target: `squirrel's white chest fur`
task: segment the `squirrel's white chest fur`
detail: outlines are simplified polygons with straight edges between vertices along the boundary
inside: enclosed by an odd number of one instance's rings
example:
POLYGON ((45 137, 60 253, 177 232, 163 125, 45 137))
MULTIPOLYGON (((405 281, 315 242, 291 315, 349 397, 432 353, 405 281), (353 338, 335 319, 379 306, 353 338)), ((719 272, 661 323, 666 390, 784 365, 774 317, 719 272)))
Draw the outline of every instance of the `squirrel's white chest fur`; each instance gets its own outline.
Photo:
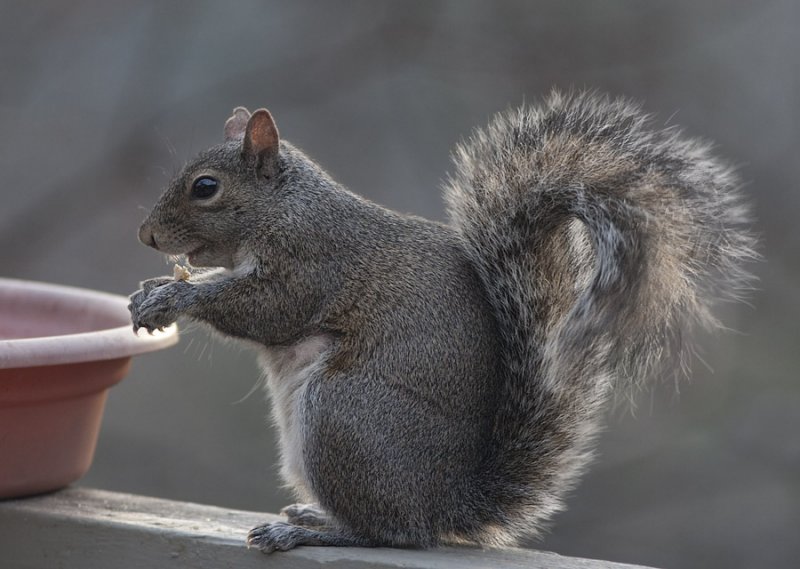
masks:
POLYGON ((272 402, 272 410, 273 418, 279 429, 279 443, 281 455, 281 474, 284 480, 298 491, 303 499, 309 501, 313 500, 313 494, 308 486, 303 455, 305 435, 303 430, 306 423, 303 402, 305 391, 310 381, 320 369, 323 360, 331 344, 331 337, 321 334, 306 338, 293 345, 262 348, 259 362, 266 376, 266 383, 272 402))

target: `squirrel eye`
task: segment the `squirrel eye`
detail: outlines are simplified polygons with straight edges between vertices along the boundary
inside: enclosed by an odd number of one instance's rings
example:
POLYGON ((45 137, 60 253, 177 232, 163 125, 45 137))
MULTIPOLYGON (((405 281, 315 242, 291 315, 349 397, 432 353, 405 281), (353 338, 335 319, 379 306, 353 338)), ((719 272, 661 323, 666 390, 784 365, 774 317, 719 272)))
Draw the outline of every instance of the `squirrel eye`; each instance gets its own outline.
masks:
POLYGON ((210 176, 201 176, 193 182, 191 190, 191 197, 198 199, 206 199, 211 197, 217 192, 219 185, 219 181, 210 176))

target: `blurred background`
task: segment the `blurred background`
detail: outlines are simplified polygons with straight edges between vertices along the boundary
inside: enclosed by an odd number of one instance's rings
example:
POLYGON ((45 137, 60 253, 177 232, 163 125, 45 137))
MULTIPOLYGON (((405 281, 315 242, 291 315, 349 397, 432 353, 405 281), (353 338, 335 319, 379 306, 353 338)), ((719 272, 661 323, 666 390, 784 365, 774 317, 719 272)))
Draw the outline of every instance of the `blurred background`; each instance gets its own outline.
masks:
MULTIPOLYGON (((222 125, 234 106, 270 107, 284 137, 301 146, 350 189, 393 208, 441 220, 444 214, 439 190, 453 145, 497 111, 539 98, 553 87, 590 87, 640 100, 659 120, 716 142, 719 153, 738 165, 756 214, 766 260, 754 267, 761 280, 750 304, 723 308, 723 319, 734 331, 717 338, 701 338, 703 363, 696 360, 691 381, 661 385, 636 395, 634 411, 622 404, 609 415, 596 462, 545 539, 532 545, 565 554, 668 567, 789 567, 800 557, 800 295, 799 88, 800 9, 796 0, 644 2, 369 1, 335 2, 30 2, 0 1, 0 170, 4 179, 0 212, 0 274, 129 294, 140 280, 172 270, 157 254, 136 243, 136 228, 170 177, 194 153, 222 140, 222 125)), ((273 432, 261 392, 246 397, 259 376, 253 353, 190 329, 177 348, 136 359, 131 375, 111 392, 94 465, 83 485, 252 510, 276 511, 292 498, 278 483, 273 432)))

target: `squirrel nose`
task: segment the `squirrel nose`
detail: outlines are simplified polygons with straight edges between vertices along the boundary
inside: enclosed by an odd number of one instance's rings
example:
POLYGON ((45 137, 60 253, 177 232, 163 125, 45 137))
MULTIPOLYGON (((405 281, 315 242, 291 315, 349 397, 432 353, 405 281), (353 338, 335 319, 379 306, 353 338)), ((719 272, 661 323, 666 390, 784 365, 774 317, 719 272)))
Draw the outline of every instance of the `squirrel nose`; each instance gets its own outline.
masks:
POLYGON ((158 245, 154 234, 151 228, 147 224, 143 224, 139 229, 138 237, 141 243, 148 246, 158 250, 158 245))

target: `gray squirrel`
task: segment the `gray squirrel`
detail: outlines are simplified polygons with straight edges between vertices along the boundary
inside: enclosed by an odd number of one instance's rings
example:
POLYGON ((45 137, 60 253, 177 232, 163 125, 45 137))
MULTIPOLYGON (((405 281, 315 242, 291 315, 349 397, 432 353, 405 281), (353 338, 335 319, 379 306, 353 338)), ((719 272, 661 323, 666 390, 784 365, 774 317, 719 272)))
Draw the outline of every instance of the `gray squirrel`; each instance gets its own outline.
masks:
POLYGON ((144 281, 130 301, 134 329, 159 330, 183 315, 258 348, 280 438, 282 476, 301 501, 282 510, 288 521, 265 524, 250 531, 247 544, 268 552, 304 545, 430 547, 443 543, 509 544, 540 532, 588 463, 602 411, 615 386, 627 387, 653 375, 670 354, 686 354, 682 334, 694 325, 715 326, 709 307, 716 299, 736 299, 749 283, 744 263, 753 256, 754 239, 733 171, 711 156, 708 147, 671 129, 657 130, 635 104, 590 93, 553 94, 540 104, 502 113, 456 148, 453 172, 444 185, 449 224, 396 213, 349 192, 280 135, 269 111, 238 108, 224 126, 225 142, 199 155, 172 181, 139 229, 140 241, 167 255, 185 255, 196 270, 188 279, 164 277, 144 281))

